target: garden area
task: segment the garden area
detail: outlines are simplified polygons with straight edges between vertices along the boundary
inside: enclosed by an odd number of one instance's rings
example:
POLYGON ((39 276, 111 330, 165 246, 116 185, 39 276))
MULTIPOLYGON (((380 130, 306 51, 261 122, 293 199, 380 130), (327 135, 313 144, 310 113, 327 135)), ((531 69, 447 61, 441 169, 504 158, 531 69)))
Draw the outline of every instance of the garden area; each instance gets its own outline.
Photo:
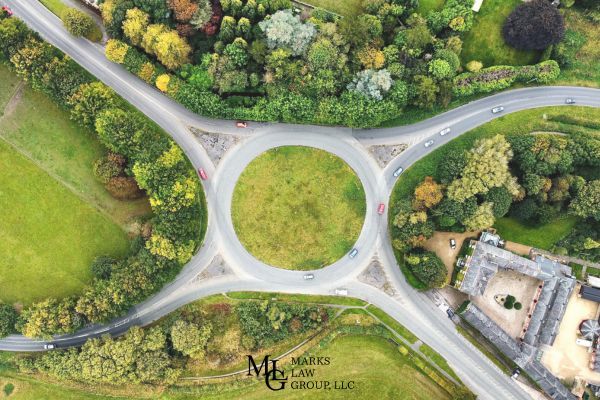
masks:
POLYGON ((595 176, 589 176, 587 170, 600 166, 600 113, 595 109, 583 107, 547 107, 507 115, 467 132, 416 162, 399 177, 390 200, 390 230, 399 263, 409 283, 420 289, 444 285, 445 270, 433 254, 423 250, 424 242, 436 231, 460 232, 478 230, 494 226, 505 239, 565 254, 595 256, 600 245, 598 241, 597 222, 600 218, 597 212, 598 190, 599 182, 595 176), (584 222, 591 228, 584 233, 576 228, 584 222))
POLYGON ((366 208, 365 194, 359 179, 345 162, 336 156, 325 151, 307 147, 290 146, 272 149, 253 160, 241 175, 234 191, 232 205, 232 219, 238 237, 247 250, 257 258, 270 265, 288 269, 310 270, 327 266, 338 260, 351 249, 362 229, 366 208))

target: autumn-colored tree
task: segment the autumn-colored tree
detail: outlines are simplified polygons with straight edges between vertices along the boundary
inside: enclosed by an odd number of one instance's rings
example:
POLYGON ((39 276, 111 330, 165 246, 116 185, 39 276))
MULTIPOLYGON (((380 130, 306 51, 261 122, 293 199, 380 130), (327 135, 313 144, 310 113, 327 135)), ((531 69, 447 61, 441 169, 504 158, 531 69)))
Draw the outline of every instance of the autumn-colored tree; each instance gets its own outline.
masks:
POLYGON ((168 74, 161 74, 156 80, 156 86, 161 92, 165 92, 168 90, 168 86, 170 81, 170 75, 168 74))
POLYGON ((176 21, 182 23, 186 23, 190 21, 194 16, 198 9, 198 5, 190 0, 169 0, 168 3, 169 7, 173 10, 176 21))
POLYGON ((132 44, 136 45, 140 45, 147 29, 149 24, 150 18, 148 14, 144 12, 137 8, 133 8, 128 10, 127 9, 126 18, 123 24, 123 31, 126 37, 130 40, 132 44))
POLYGON ((69 104, 71 107, 71 118, 76 121, 89 126, 93 126, 97 115, 103 110, 114 107, 118 104, 118 100, 117 96, 113 90, 101 82, 92 82, 92 83, 81 85, 69 100, 69 104))
POLYGON ((382 68, 385 62, 385 56, 383 52, 375 48, 371 47, 365 47, 358 52, 358 57, 362 65, 367 69, 378 69, 382 68))
POLYGON ((121 176, 117 176, 109 179, 108 183, 106 184, 106 188, 109 193, 115 198, 119 200, 132 200, 137 199, 143 197, 144 193, 139 187, 136 182, 134 178, 130 177, 121 176))
POLYGON ((431 208, 438 204, 442 200, 443 196, 442 190, 442 186, 434 180, 431 176, 427 176, 422 183, 417 186, 415 190, 415 196, 414 200, 413 205, 415 209, 431 208))
POLYGON ((107 59, 111 61, 122 65, 124 61, 130 46, 123 42, 115 39, 109 39, 106 45, 105 52, 107 59))

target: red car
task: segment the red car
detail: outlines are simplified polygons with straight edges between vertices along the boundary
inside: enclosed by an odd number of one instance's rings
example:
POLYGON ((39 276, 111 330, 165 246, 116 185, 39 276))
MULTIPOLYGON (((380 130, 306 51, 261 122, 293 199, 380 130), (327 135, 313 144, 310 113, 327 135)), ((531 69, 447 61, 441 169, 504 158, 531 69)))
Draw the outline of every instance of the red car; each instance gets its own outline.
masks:
POLYGON ((377 211, 379 215, 382 215, 384 213, 385 209, 385 205, 384 203, 380 203, 378 207, 378 210, 377 211))
POLYGON ((239 128, 247 128, 247 122, 243 121, 237 121, 236 123, 236 127, 239 128))
POLYGON ((2 6, 2 10, 6 12, 9 17, 13 15, 13 13, 11 9, 7 6, 2 6))
POLYGON ((207 180, 208 178, 208 177, 204 169, 203 168, 199 168, 198 170, 199 176, 200 176, 202 180, 207 180))

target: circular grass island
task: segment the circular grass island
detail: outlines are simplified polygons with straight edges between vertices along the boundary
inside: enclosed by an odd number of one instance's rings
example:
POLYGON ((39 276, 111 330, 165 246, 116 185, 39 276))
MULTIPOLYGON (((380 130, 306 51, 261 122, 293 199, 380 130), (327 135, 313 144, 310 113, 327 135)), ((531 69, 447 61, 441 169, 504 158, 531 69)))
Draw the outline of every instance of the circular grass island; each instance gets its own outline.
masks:
POLYGON ((285 146, 269 150, 252 161, 240 176, 233 195, 232 206, 232 216, 234 227, 240 241, 253 256, 269 265, 286 269, 307 270, 322 268, 333 263, 350 250, 360 234, 365 214, 366 204, 364 189, 354 172, 341 158, 322 150, 298 146, 285 146))

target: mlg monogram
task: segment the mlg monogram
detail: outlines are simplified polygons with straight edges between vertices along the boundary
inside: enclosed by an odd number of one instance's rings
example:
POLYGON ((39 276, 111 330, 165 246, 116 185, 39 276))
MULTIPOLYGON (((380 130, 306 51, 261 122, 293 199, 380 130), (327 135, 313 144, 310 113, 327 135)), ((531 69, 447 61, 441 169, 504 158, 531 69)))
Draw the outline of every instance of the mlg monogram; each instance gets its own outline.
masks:
POLYGON ((252 356, 248 354, 248 372, 247 376, 251 376, 253 370, 256 377, 259 377, 262 370, 264 369, 265 385, 271 390, 276 391, 284 389, 288 379, 285 375, 284 371, 280 369, 277 369, 277 364, 278 360, 269 360, 270 355, 266 355, 258 368, 252 356), (279 383, 279 387, 273 387, 272 382, 279 383))

